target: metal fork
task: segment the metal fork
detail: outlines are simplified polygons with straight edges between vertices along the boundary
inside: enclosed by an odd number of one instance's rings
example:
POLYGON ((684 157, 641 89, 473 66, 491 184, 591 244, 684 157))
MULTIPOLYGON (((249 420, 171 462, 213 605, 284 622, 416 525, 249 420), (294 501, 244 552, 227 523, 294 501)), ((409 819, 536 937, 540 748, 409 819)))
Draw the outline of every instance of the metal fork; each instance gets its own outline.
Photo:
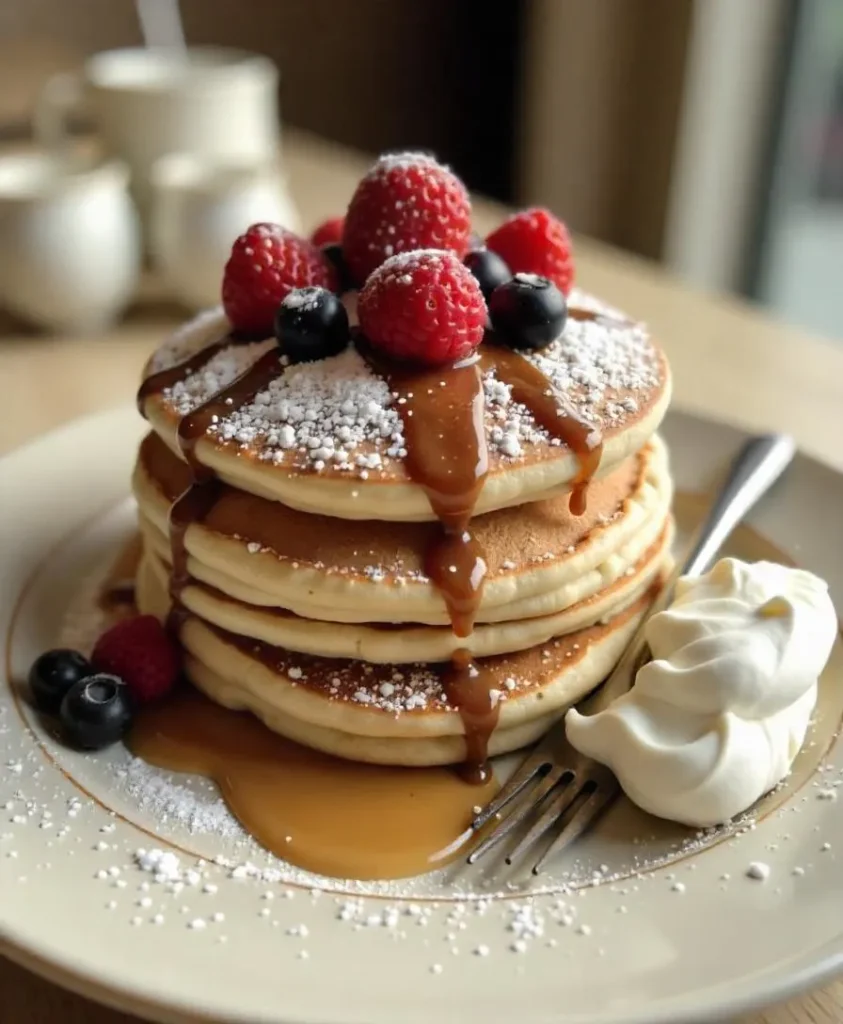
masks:
MULTIPOLYGON (((537 875, 551 857, 574 842, 620 794, 620 785, 610 769, 578 753, 567 741, 563 715, 494 797, 475 817, 470 828, 476 833, 495 817, 500 819, 491 832, 485 835, 467 857, 471 864, 526 826, 527 830, 505 858, 507 865, 515 862, 559 823, 560 831, 531 869, 537 875)), ((649 656, 644 631, 649 618, 669 605, 676 582, 681 575, 697 575, 705 571, 733 529, 779 477, 794 457, 795 445, 789 436, 773 434, 752 438, 741 448, 707 515, 689 543, 687 554, 672 572, 642 620, 616 666, 601 688, 580 705, 580 710, 594 714, 630 688, 637 670, 649 656)))

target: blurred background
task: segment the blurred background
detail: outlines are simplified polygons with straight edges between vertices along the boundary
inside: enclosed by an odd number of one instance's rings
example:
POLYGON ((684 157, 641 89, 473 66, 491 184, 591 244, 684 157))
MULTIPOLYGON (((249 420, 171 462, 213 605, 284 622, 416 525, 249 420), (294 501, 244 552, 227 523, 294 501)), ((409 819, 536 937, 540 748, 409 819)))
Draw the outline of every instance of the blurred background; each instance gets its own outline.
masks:
MULTIPOLYGON (((511 204, 548 204, 576 231, 662 263, 696 286, 746 295, 789 321, 843 339, 843 0, 233 0, 181 0, 180 11, 187 44, 220 44, 264 53, 281 69, 280 98, 283 121, 352 147, 374 152, 395 147, 428 147, 456 169, 471 188, 511 204)), ((78 66, 93 52, 143 43, 138 7, 130 0, 3 0, 0 4, 0 140, 13 142, 29 135, 36 100, 51 74, 78 66)))

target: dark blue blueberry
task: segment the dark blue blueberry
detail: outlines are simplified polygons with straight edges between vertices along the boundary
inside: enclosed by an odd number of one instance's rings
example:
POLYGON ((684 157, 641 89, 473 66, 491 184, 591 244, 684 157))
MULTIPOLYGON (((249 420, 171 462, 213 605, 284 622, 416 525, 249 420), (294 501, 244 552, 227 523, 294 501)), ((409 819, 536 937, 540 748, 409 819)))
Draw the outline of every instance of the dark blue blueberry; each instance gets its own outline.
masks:
POLYGON ((338 296, 326 289, 318 287, 307 287, 291 291, 282 302, 275 317, 275 331, 281 351, 294 363, 313 361, 336 355, 345 349, 350 339, 348 315, 344 306, 338 296))
POLYGON ((115 675, 95 674, 76 683, 66 694, 60 707, 60 716, 66 738, 72 746, 85 750, 97 750, 114 743, 123 737, 131 724, 132 712, 129 690, 125 683, 115 675))
POLYGON ((465 257, 463 262, 477 281, 484 296, 488 302, 493 291, 499 286, 509 281, 512 276, 509 268, 503 259, 491 250, 484 248, 478 248, 470 251, 465 257))
POLYGON ((33 664, 29 672, 28 681, 33 701, 39 709, 49 714, 57 714, 63 699, 67 692, 80 680, 92 674, 94 670, 87 659, 78 651, 67 649, 54 649, 41 654, 33 664))
POLYGON ((513 348, 528 350, 542 349, 561 335, 567 319, 567 305, 565 297, 555 284, 543 277, 532 274, 518 273, 508 282, 497 287, 489 299, 489 310, 493 331, 501 340, 513 348))

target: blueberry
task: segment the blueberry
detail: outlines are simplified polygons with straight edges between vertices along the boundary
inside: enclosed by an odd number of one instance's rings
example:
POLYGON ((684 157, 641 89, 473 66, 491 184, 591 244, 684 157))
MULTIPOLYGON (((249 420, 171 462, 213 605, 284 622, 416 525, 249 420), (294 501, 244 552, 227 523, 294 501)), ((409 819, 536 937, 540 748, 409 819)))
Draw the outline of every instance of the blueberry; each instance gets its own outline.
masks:
POLYGON ((335 269, 339 285, 339 294, 342 294, 352 289, 354 284, 344 259, 342 247, 341 243, 330 243, 322 246, 322 252, 335 269))
POLYGON ((55 649, 46 652, 37 658, 31 667, 28 678, 31 695, 37 707, 46 713, 57 714, 65 694, 80 680, 92 674, 94 670, 87 659, 77 651, 68 649, 55 649))
POLYGON ((95 674, 79 681, 67 692, 61 704, 60 715, 66 738, 75 747, 85 750, 93 750, 103 748, 122 738, 131 723, 132 712, 128 687, 119 677, 106 674, 95 674))
POLYGON ((463 262, 477 281, 484 296, 488 300, 494 290, 511 279, 511 271, 503 259, 491 250, 482 247, 470 251, 465 257, 463 262))
POLYGON ((542 349, 562 334, 567 318, 567 304, 564 296, 555 284, 545 278, 534 274, 518 273, 508 282, 497 287, 489 299, 489 309, 493 330, 505 343, 516 349, 542 349))
POLYGON ((348 345, 350 338, 348 315, 341 301, 334 293, 319 287, 307 287, 291 291, 282 302, 275 317, 275 331, 282 352, 294 363, 313 361, 338 354, 348 345))

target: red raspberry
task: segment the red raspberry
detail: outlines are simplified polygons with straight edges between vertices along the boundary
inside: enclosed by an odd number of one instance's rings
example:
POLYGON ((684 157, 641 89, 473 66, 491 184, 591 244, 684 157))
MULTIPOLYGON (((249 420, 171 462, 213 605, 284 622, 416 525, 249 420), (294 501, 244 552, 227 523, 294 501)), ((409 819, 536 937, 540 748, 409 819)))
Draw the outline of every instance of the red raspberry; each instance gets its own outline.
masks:
POLYGON ((360 182, 348 207, 343 242, 344 258, 353 278, 361 286, 373 270, 393 254, 422 249, 450 249, 462 257, 469 249, 471 206, 465 186, 453 173, 430 156, 417 153, 401 153, 382 156, 360 182))
POLYGON ((178 648, 157 619, 151 615, 142 615, 121 621, 99 637, 91 656, 91 661, 96 670, 118 676, 125 682, 134 701, 139 705, 161 698, 174 687, 180 672, 180 659, 178 648))
POLYGON ((293 289, 314 285, 334 290, 335 272, 321 251, 310 242, 276 224, 259 223, 253 225, 235 241, 225 267, 222 288, 222 300, 226 315, 235 329, 246 334, 269 337, 273 334, 274 316, 283 298, 293 289))
POLYGON ((532 273, 551 279, 566 296, 570 292, 574 277, 574 266, 570 236, 564 223, 544 208, 531 208, 512 215, 487 237, 486 245, 506 262, 513 274, 520 272, 532 273))
POLYGON ((311 241, 315 246, 320 247, 330 244, 341 244, 343 237, 345 217, 335 217, 327 220, 321 223, 314 231, 311 236, 311 241))
POLYGON ((371 274, 359 295, 358 316, 362 330, 371 344, 395 358, 433 365, 460 359, 470 354, 482 341, 487 317, 486 305, 476 279, 453 253, 441 250, 422 250, 394 255, 371 274))

